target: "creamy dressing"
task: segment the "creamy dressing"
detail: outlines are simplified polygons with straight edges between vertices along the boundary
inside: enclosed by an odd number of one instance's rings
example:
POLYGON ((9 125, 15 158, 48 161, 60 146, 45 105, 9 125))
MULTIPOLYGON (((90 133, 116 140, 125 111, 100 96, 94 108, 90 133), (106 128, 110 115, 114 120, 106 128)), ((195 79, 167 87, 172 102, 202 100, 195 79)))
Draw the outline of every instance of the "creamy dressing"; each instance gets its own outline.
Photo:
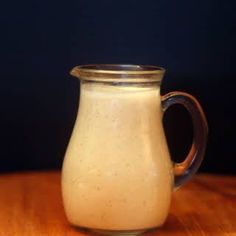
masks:
POLYGON ((172 167, 162 125, 162 112, 159 86, 142 87, 128 86, 114 86, 97 83, 81 83, 81 95, 78 115, 66 154, 63 166, 62 187, 64 204, 67 217, 72 224, 84 227, 111 230, 132 230, 152 228, 163 224, 168 214, 172 189, 172 167))

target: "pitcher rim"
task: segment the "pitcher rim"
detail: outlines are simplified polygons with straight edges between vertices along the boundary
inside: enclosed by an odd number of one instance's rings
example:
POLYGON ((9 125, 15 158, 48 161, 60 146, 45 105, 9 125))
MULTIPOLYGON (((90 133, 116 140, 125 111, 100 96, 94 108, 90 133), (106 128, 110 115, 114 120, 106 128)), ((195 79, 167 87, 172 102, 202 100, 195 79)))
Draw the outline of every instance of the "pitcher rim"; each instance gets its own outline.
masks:
POLYGON ((85 64, 87 65, 82 65, 76 66, 78 69, 89 72, 93 72, 100 73, 98 72, 106 73, 119 74, 123 73, 134 74, 141 74, 158 73, 162 73, 166 70, 163 67, 151 65, 147 65, 129 64, 85 64), (111 68, 113 67, 114 69, 111 68))
POLYGON ((123 64, 88 64, 86 65, 80 65, 75 67, 71 70, 70 74, 80 79, 85 80, 104 81, 102 82, 111 81, 118 82, 116 81, 136 82, 143 82, 160 81, 165 73, 165 69, 163 67, 150 65, 123 64))

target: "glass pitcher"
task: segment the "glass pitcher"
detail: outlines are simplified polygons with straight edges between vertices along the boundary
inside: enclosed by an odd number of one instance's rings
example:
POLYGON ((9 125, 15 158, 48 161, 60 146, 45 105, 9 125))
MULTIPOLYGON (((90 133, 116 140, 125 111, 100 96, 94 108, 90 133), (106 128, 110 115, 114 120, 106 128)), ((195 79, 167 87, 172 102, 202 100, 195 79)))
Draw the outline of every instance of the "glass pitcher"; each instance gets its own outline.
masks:
POLYGON ((194 97, 186 93, 180 92, 171 92, 164 96, 160 96, 160 86, 165 71, 162 67, 130 65, 87 65, 75 67, 70 73, 74 76, 80 78, 81 88, 79 108, 72 135, 67 149, 63 165, 62 178, 62 189, 64 206, 67 218, 72 225, 90 229, 105 234, 140 233, 146 230, 159 227, 164 223, 168 214, 172 192, 190 179, 200 166, 204 155, 208 131, 206 118, 200 105, 194 97), (175 163, 171 161, 162 123, 163 114, 172 104, 182 104, 190 113, 192 117, 194 132, 192 147, 186 159, 181 163, 175 163))

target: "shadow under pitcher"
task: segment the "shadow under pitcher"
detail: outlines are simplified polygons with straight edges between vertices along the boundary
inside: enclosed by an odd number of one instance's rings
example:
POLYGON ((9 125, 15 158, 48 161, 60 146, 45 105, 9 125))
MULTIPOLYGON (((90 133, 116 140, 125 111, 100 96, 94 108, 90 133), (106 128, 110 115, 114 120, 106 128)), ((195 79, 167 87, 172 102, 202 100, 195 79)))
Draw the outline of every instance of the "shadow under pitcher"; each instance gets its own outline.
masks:
POLYGON ((165 71, 162 67, 131 65, 112 65, 90 65, 78 66, 72 69, 71 74, 80 79, 80 100, 78 114, 64 160, 62 174, 62 192, 65 211, 69 222, 73 225, 96 231, 105 234, 129 234, 140 233, 150 229, 160 227, 165 221, 169 210, 172 192, 190 179, 198 169, 204 157, 208 130, 206 118, 200 105, 194 97, 186 93, 180 92, 173 92, 160 96, 160 86, 165 71), (192 146, 186 159, 181 163, 175 163, 171 161, 163 128, 163 113, 173 104, 181 104, 188 110, 192 118, 194 133, 192 146))

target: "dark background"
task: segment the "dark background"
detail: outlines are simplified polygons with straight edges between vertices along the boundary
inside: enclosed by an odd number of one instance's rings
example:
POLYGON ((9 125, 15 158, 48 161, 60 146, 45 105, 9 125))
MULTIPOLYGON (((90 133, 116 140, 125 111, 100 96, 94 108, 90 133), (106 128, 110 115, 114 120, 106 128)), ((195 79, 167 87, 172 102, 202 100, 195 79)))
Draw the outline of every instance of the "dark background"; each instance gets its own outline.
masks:
MULTIPOLYGON (((74 65, 93 63, 119 63, 160 65, 166 68, 167 72, 162 85, 162 94, 175 90, 179 90, 191 93, 199 99, 205 111, 209 124, 209 141, 205 160, 200 171, 236 174, 235 147, 235 86, 236 74, 234 61, 236 52, 235 15, 234 0, 223 1, 211 0, 204 0, 192 1, 186 0, 172 1, 168 0, 134 1, 91 1, 87 0, 67 1, 19 1, 15 0, 1 3, 0 14, 1 24, 0 43, 1 47, 0 58, 1 62, 0 71, 1 84, 0 89, 0 106, 1 110, 0 121, 0 171, 12 171, 30 169, 37 169, 60 168, 76 115, 79 97, 79 82, 69 76, 69 71, 74 65)), ((164 122, 171 153, 174 160, 183 160, 191 142, 191 119, 184 109, 177 106, 166 113, 164 122)))

